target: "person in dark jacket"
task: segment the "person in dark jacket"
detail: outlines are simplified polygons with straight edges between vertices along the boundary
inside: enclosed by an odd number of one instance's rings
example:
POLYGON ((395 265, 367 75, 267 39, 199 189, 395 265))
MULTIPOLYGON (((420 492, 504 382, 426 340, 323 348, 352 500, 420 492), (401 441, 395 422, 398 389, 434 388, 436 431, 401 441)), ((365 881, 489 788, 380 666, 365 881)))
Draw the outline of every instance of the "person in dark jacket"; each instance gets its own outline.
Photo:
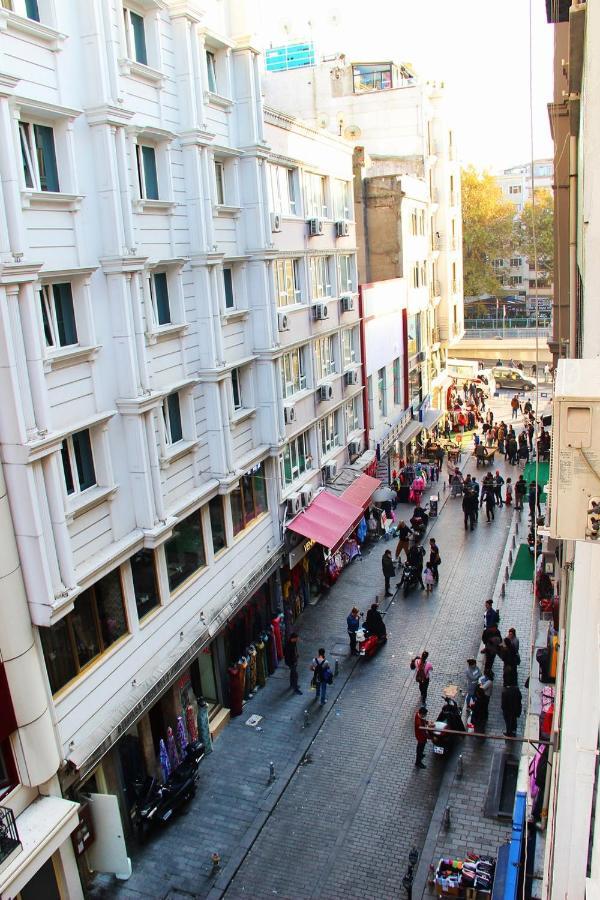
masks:
POLYGON ((486 518, 488 523, 493 520, 495 517, 494 509, 496 504, 496 497, 493 480, 493 476, 489 473, 484 480, 482 488, 482 494, 480 504, 481 506, 485 501, 486 511, 486 518))
POLYGON ((297 669, 298 663, 298 647, 297 649, 298 635, 296 632, 291 632, 286 642, 284 650, 284 660, 290 671, 290 688, 297 694, 303 694, 298 685, 298 673, 297 669))
POLYGON ((477 496, 473 489, 465 491, 463 495, 462 506, 464 517, 464 526, 466 531, 470 525, 470 530, 473 531, 477 515, 478 501, 477 496))
POLYGON ((502 491, 502 487, 504 483, 504 479, 497 469, 494 478, 494 489, 496 500, 496 506, 503 507, 502 491))
POLYGON ((503 683, 504 687, 518 684, 517 655, 511 642, 510 637, 506 636, 498 649, 498 654, 503 662, 503 683))
POLYGON ((484 675, 488 678, 493 679, 493 666, 495 658, 498 653, 498 649, 502 643, 502 638, 497 625, 492 625, 485 628, 482 634, 482 641, 484 645, 484 656, 485 660, 484 669, 484 675))
POLYGON ((404 520, 401 520, 397 527, 397 531, 398 541, 395 552, 396 558, 399 560, 402 550, 404 550, 407 559, 410 545, 410 535, 413 534, 413 530, 408 526, 404 520))
POLYGON ((389 549, 384 552, 382 559, 382 567, 385 583, 385 596, 388 597, 392 596, 392 592, 390 590, 390 583, 391 579, 395 574, 394 562, 390 551, 389 549))
POLYGON ((502 712, 506 727, 505 736, 510 737, 516 736, 517 722, 522 713, 522 696, 520 690, 517 685, 510 685, 503 688, 501 699, 501 704, 502 712))
POLYGON ((417 745, 415 766, 422 769, 426 768, 423 762, 423 758, 425 751, 428 734, 427 728, 429 724, 427 720, 427 710, 426 706, 421 706, 415 715, 414 724, 414 729, 417 745))
POLYGON ((351 655, 358 655, 358 652, 356 648, 356 634, 360 626, 360 614, 358 608, 353 607, 347 618, 347 628, 350 641, 350 651, 351 655))
POLYGON ((415 568, 419 579, 421 588, 424 589, 425 587, 422 576, 423 571, 424 559, 426 554, 425 549, 421 546, 419 537, 416 536, 413 543, 410 548, 407 559, 407 563, 415 568))
POLYGON ((484 623, 484 627, 487 628, 493 625, 498 625, 500 620, 500 616, 498 610, 493 608, 493 600, 489 599, 485 601, 484 623))
POLYGON ((527 484, 524 479, 523 473, 521 474, 515 485, 515 509, 519 510, 523 508, 524 499, 528 489, 527 484))
POLYGON ((430 547, 428 564, 433 574, 435 584, 438 584, 439 580, 439 573, 438 569, 441 562, 441 558, 438 546, 434 538, 430 538, 429 543, 430 547))
POLYGON ((378 607, 378 603, 374 602, 371 606, 367 613, 365 625, 369 633, 377 635, 381 640, 385 640, 387 636, 386 627, 378 607))

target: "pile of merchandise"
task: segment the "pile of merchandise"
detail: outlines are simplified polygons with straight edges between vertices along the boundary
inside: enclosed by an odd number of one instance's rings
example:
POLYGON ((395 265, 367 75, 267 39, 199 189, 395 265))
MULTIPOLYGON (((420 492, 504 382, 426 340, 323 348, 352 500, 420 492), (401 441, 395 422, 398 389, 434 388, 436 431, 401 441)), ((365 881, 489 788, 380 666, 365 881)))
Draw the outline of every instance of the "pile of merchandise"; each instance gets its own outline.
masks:
POLYGON ((491 893, 493 885, 496 862, 495 858, 471 853, 464 859, 440 859, 434 878, 437 896, 450 896, 463 897, 467 888, 491 893))

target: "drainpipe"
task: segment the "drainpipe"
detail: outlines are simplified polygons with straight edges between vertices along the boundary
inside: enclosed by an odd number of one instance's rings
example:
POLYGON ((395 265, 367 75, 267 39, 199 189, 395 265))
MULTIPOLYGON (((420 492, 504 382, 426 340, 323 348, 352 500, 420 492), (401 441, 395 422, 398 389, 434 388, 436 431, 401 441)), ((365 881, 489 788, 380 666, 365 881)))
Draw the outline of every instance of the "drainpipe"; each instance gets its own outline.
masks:
POLYGON ((0 654, 4 667, 17 726, 11 740, 21 784, 32 787, 44 784, 56 774, 61 762, 47 697, 46 676, 36 647, 21 566, 15 539, 13 523, 2 468, 0 464, 0 533, 2 537, 0 556, 0 654))
POLYGON ((571 136, 569 147, 569 357, 573 358, 577 357, 577 287, 578 283, 577 274, 577 140, 576 136, 571 136))
POLYGON ((362 393, 364 435, 365 447, 369 450, 369 412, 367 386, 366 347, 364 310, 363 291, 362 285, 359 284, 358 289, 359 317, 361 352, 361 368, 363 388, 362 393))

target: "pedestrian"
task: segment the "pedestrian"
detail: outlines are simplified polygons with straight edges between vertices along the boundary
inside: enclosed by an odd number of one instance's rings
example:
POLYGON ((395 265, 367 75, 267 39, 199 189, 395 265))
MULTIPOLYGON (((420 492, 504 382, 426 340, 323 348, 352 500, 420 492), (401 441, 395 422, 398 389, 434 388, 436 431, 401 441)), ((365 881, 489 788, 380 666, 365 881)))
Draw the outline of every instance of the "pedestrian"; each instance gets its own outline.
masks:
POLYGON ((482 641, 484 645, 484 675, 490 679, 494 679, 493 666, 498 650, 502 643, 502 638, 498 626, 495 624, 485 628, 482 634, 482 641))
POLYGON ((469 708, 470 703, 474 700, 477 686, 482 674, 475 659, 469 658, 467 661, 467 668, 465 672, 466 686, 466 704, 469 708))
POLYGON ((433 572, 431 568, 428 563, 425 567, 423 573, 423 579, 425 587, 427 593, 431 593, 433 589, 434 581, 434 577, 433 572))
POLYGON ((502 486, 505 482, 504 483, 504 479, 498 470, 496 470, 494 481, 494 490, 496 502, 496 506, 503 507, 502 492, 502 486))
POLYGON ((319 648, 317 655, 312 661, 310 668, 313 673, 312 683, 316 691, 315 700, 320 699, 321 706, 326 703, 326 697, 327 685, 333 683, 333 674, 329 663, 326 657, 324 648, 319 648))
POLYGON ((517 665, 520 665, 521 660, 520 659, 519 651, 520 643, 516 633, 516 629, 512 627, 508 629, 507 636, 511 643, 515 654, 517 659, 517 665))
POLYGON ((511 400, 512 420, 514 420, 518 418, 519 409, 520 405, 517 393, 515 394, 511 400))
POLYGON ((493 600, 489 599, 485 601, 484 616, 484 628, 487 628, 493 625, 499 625, 500 617, 499 611, 493 608, 493 600))
POLYGON ((403 549, 407 559, 408 555, 410 543, 410 535, 413 534, 413 530, 409 527, 403 519, 398 523, 397 530, 398 541, 395 553, 396 560, 400 560, 400 555, 403 549))
POLYGON ((503 688, 501 699, 501 704, 502 712, 506 727, 505 736, 512 737, 516 736, 517 722, 522 713, 522 696, 518 686, 513 684, 503 688))
POLYGON ((434 583, 437 585, 439 581, 439 567, 441 563, 441 558, 439 548, 434 538, 430 538, 429 543, 430 544, 429 559, 428 564, 433 574, 434 583))
POLYGON ((493 477, 490 472, 486 476, 482 485, 482 492, 480 506, 485 502, 486 508, 486 517, 488 523, 495 518, 494 511, 496 503, 496 498, 493 481, 493 477))
POLYGON ((545 364, 543 369, 544 373, 544 380, 547 381, 549 380, 550 372, 550 368, 549 364, 545 364))
POLYGON ((471 704, 471 723, 477 731, 482 731, 485 727, 486 722, 488 717, 489 705, 493 689, 493 681, 483 675, 479 680, 476 688, 474 701, 471 704))
POLYGON ((463 493, 462 506, 464 517, 464 527, 466 531, 470 526, 470 531, 473 531, 477 515, 477 507, 478 503, 477 496, 473 490, 469 489, 463 493))
POLYGON ((304 693, 299 689, 298 682, 298 649, 297 645, 299 635, 295 632, 291 632, 286 642, 284 650, 284 660, 290 671, 290 687, 296 695, 304 693))
MULTIPOLYGON (((528 490, 528 501, 530 516, 532 523, 536 522, 535 521, 535 517, 537 494, 537 487, 536 482, 532 480, 530 483, 528 490)), ((539 501, 538 503, 538 510, 539 508, 539 501)))
POLYGON ((524 466, 529 462, 529 448, 526 434, 524 431, 520 433, 518 440, 518 456, 519 460, 524 460, 524 466))
MULTIPOLYGON (((420 544, 420 537, 415 535, 413 543, 410 548, 407 558, 407 563, 415 568, 422 589, 426 588, 425 587, 422 576, 423 570, 423 562, 425 555, 425 549, 420 544)), ((397 588, 401 587, 397 584, 397 588)))
POLYGON ((525 496, 527 492, 527 485, 524 479, 524 475, 521 474, 515 485, 515 509, 519 510, 523 510, 523 504, 525 496))
POLYGON ((506 480, 505 499, 505 504, 508 506, 512 506, 513 490, 512 480, 509 476, 506 480))
POLYGON ((382 567, 385 583, 385 596, 388 597, 392 596, 392 592, 390 590, 390 583, 391 579, 395 574, 394 562, 391 554, 391 550, 387 549, 384 553, 382 559, 382 567))
POLYGON ((356 635, 360 625, 360 614, 358 608, 353 607, 347 618, 347 627, 350 643, 350 655, 359 655, 356 646, 356 635))
POLYGON ((517 461, 518 449, 518 445, 516 437, 514 431, 509 433, 506 444, 506 457, 511 465, 515 465, 517 461))
POLYGON ((415 679, 418 685, 420 691, 422 703, 425 705, 429 686, 430 677, 433 667, 428 658, 429 656, 428 651, 423 651, 421 655, 414 658, 411 662, 411 668, 416 669, 415 679))
POLYGON ((533 408, 530 397, 529 399, 528 397, 527 399, 524 405, 523 404, 523 409, 524 413, 528 415, 532 410, 533 408))
POLYGON ((414 731, 417 744, 416 751, 416 757, 415 766, 421 769, 425 769, 426 767, 423 761, 428 735, 427 729, 429 724, 426 717, 428 712, 426 705, 422 705, 415 714, 414 723, 414 731))

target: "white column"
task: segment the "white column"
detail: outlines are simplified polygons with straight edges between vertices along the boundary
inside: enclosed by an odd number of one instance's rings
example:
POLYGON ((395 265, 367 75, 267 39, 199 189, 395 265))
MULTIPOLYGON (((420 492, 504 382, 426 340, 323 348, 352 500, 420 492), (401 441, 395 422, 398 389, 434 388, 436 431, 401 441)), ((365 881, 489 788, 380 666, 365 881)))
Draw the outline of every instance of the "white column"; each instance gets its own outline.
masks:
POLYGON ((213 217, 213 200, 211 187, 214 180, 214 169, 212 153, 205 146, 200 149, 202 168, 202 180, 201 185, 203 192, 203 199, 206 240, 206 248, 202 248, 211 253, 215 244, 215 235, 213 217))
POLYGON ((19 285, 11 285, 6 288, 6 297, 8 310, 11 347, 14 356, 16 383, 12 386, 18 393, 15 399, 20 407, 26 431, 25 440, 30 440, 39 436, 32 399, 32 389, 29 377, 27 362, 27 356, 24 344, 24 335, 21 320, 19 305, 19 285))
POLYGON ((133 273, 129 281, 130 293, 130 297, 135 335, 135 342, 137 357, 139 377, 142 388, 146 392, 151 390, 151 376, 149 372, 146 350, 146 343, 144 326, 141 308, 142 304, 141 295, 143 292, 143 287, 139 280, 143 278, 143 273, 137 272, 133 273))
POLYGON ((42 462, 47 499, 61 580, 67 589, 73 588, 77 582, 70 538, 65 513, 65 492, 63 486, 63 469, 60 451, 55 451, 44 458, 42 462))
POLYGON ((14 259, 19 260, 27 250, 27 241, 22 212, 20 191, 21 183, 18 167, 21 159, 20 147, 16 153, 13 126, 13 118, 6 96, 0 96, 0 178, 2 186, 2 192, 10 249, 14 259))
MULTIPOLYGON (((129 175, 127 163, 127 148, 129 144, 131 172, 135 175, 137 167, 136 148, 135 140, 131 137, 127 142, 124 127, 115 128, 115 137, 116 143, 118 176, 121 201, 121 209, 126 250, 130 253, 134 253, 137 247, 137 240, 134 228, 132 206, 132 196, 129 183, 129 175)), ((138 189, 136 196, 140 195, 138 189)))
POLYGON ((156 441, 156 433, 155 420, 156 410, 153 409, 144 415, 144 422, 146 434, 147 446, 154 500, 156 515, 159 521, 164 522, 166 518, 166 514, 164 504, 160 471, 160 466, 156 441))
POLYGON ((20 295, 20 316, 31 391, 35 418, 38 431, 43 435, 47 433, 51 426, 51 418, 46 381, 43 366, 43 355, 40 332, 40 317, 36 304, 39 304, 39 299, 32 283, 28 282, 21 286, 20 295))

